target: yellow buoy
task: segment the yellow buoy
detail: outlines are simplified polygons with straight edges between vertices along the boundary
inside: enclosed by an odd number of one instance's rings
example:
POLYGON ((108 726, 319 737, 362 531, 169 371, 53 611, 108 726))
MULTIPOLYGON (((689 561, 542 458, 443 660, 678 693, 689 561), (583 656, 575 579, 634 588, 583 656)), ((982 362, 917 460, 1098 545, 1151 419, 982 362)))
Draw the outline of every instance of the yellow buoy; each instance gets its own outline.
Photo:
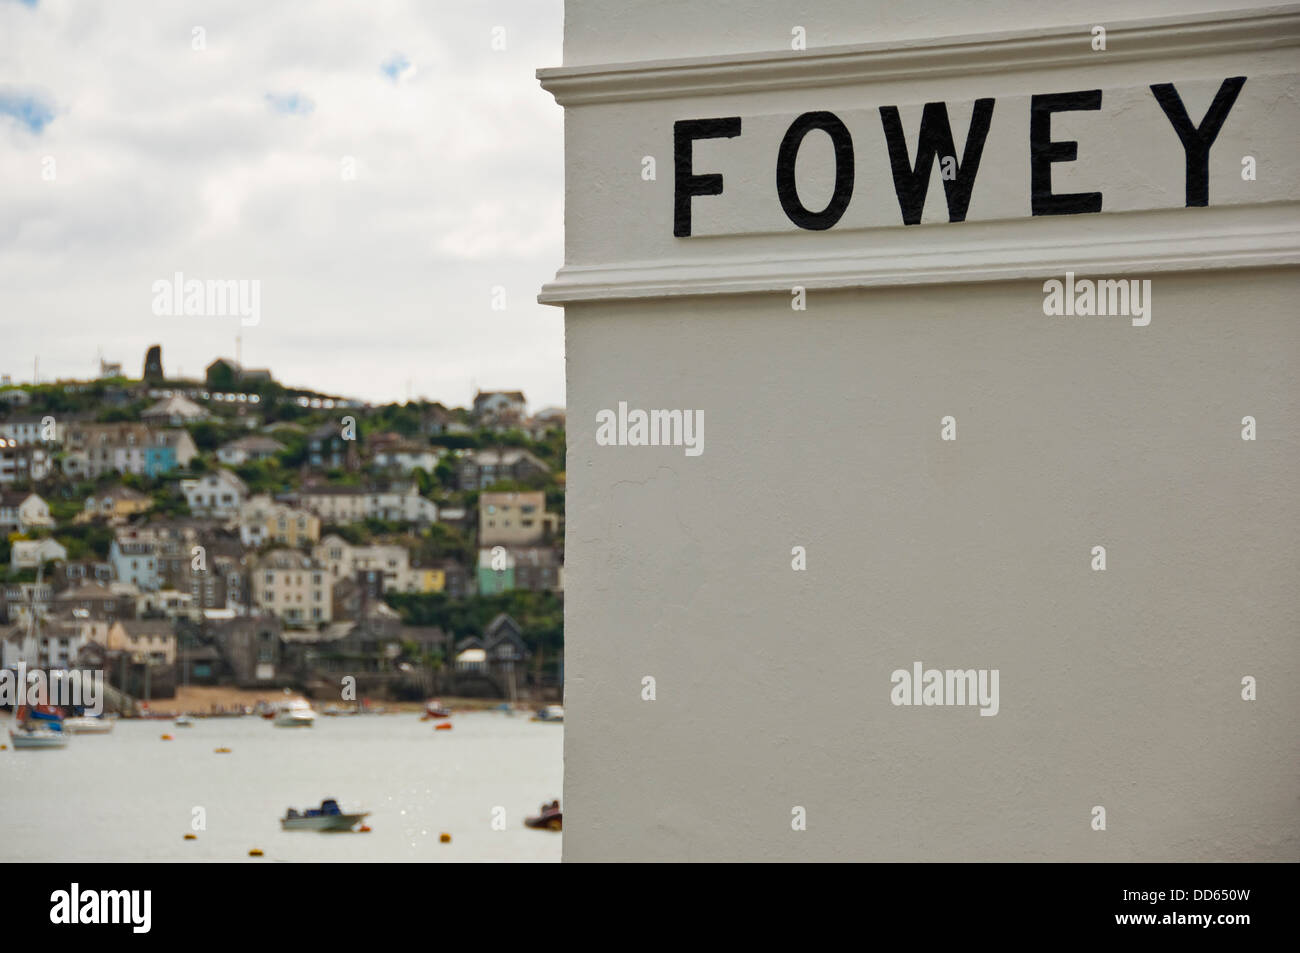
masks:
POLYGON ((193 840, 197 839, 197 835, 193 833, 187 833, 183 835, 185 840, 193 840))
POLYGON ((440 834, 440 843, 451 843, 451 835, 445 832, 440 834))
POLYGON ((219 747, 214 749, 215 753, 231 753, 232 749, 225 747, 219 747))
POLYGON ((249 850, 249 856, 255 857, 259 857, 264 856, 263 851, 257 848, 254 848, 249 850))

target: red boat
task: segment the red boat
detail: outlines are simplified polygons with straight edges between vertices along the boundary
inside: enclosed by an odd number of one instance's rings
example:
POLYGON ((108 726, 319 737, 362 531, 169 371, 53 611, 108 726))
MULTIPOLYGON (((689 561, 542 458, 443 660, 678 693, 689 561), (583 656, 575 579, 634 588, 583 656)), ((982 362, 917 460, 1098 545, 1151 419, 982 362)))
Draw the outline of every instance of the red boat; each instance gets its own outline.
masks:
POLYGON ((529 817, 525 819, 525 827, 555 831, 562 831, 562 812, 558 800, 542 805, 540 814, 535 817, 529 817))
POLYGON ((446 708, 439 700, 435 699, 426 703, 426 709, 420 720, 425 720, 447 718, 451 715, 451 710, 446 708))

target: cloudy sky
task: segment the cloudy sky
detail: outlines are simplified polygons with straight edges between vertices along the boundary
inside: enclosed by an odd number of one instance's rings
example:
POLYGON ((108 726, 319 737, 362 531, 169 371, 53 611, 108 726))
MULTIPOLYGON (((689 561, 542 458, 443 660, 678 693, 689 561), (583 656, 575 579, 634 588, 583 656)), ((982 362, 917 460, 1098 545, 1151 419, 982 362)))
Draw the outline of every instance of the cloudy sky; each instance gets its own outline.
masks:
POLYGON ((562 0, 321 0, 314 2, 131 0, 103 4, 68 0, 0 0, 0 373, 29 382, 38 355, 41 379, 94 376, 99 353, 139 377, 146 347, 161 343, 166 372, 197 375, 214 356, 233 356, 238 332, 246 366, 270 368, 279 381, 376 401, 422 396, 464 405, 476 389, 523 389, 532 408, 564 403, 563 312, 535 303, 538 287, 553 276, 562 259, 562 112, 535 80, 534 69, 561 63, 562 0), (187 278, 260 281, 261 322, 243 329, 237 316, 157 316, 151 286, 179 272, 187 278))

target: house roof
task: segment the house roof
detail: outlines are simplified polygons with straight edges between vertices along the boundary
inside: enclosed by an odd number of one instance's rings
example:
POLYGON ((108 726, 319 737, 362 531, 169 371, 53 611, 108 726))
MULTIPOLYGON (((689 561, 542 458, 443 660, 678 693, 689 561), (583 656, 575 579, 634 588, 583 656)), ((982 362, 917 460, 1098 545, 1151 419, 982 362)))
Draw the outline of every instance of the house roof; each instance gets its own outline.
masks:
POLYGON ((200 405, 181 394, 176 394, 168 398, 163 399, 141 412, 141 418, 178 416, 186 418, 195 418, 208 416, 208 411, 200 405))
POLYGON ((513 466, 522 460, 526 459, 543 470, 549 470, 548 466, 528 450, 521 448, 503 448, 501 449, 482 449, 475 451, 472 455, 473 462, 478 466, 495 465, 513 466))
POLYGON ((365 496, 368 492, 365 487, 345 485, 321 485, 302 489, 299 494, 300 498, 317 497, 334 497, 365 496))
POLYGON ((117 485, 94 493, 89 499, 100 500, 108 498, 114 501, 138 501, 150 498, 147 494, 123 485, 117 485))
POLYGON ((313 440, 322 440, 342 437, 340 429, 337 424, 327 422, 313 429, 309 433, 309 438, 313 440))
POLYGON ((255 435, 251 435, 236 439, 218 448, 223 451, 232 450, 242 450, 252 452, 278 453, 286 449, 284 445, 269 437, 255 435))
POLYGON ((507 613, 500 613, 492 619, 484 631, 484 642, 489 645, 506 633, 512 633, 516 636, 521 636, 522 630, 518 623, 507 613))
POLYGON ((520 391, 478 391, 474 399, 476 404, 485 399, 495 396, 503 396, 514 400, 521 401, 525 401, 524 394, 520 391))
POLYGON ((224 469, 217 469, 195 478, 181 481, 183 485, 197 486, 207 482, 211 479, 217 479, 235 488, 242 494, 248 494, 248 488, 244 481, 231 471, 224 469))
POLYGON ((388 444, 375 451, 376 455, 395 454, 437 454, 437 448, 427 444, 421 444, 413 441, 403 440, 404 441, 388 444))
POLYGON ((317 568, 313 563, 312 559, 304 554, 290 549, 278 549, 267 553, 255 565, 260 569, 299 569, 311 571, 317 568))
POLYGON ((129 636, 175 636, 175 626, 171 620, 163 619, 124 619, 118 621, 114 626, 121 626, 129 636))
POLYGON ((71 586, 54 596, 54 601, 73 601, 91 599, 115 599, 120 596, 106 584, 88 578, 76 584, 71 586))
POLYGON ((408 626, 404 625, 400 628, 399 637, 404 641, 413 641, 421 645, 442 645, 447 643, 449 639, 448 633, 439 626, 408 626))

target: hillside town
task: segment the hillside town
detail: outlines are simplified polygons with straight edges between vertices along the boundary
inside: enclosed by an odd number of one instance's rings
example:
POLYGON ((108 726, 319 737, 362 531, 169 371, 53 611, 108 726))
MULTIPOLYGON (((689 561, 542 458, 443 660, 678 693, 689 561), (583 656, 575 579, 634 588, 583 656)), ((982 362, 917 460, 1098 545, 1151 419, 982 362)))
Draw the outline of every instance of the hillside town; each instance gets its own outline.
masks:
POLYGON ((421 400, 380 406, 279 384, 269 372, 218 356, 199 380, 167 379, 159 345, 148 350, 138 381, 103 361, 98 379, 17 385, 0 380, 0 666, 103 670, 116 698, 148 701, 173 697, 182 684, 299 691, 313 698, 336 699, 349 675, 360 698, 412 700, 436 694, 506 700, 559 698, 563 674, 564 409, 529 410, 522 392, 479 391, 468 408, 421 400))

